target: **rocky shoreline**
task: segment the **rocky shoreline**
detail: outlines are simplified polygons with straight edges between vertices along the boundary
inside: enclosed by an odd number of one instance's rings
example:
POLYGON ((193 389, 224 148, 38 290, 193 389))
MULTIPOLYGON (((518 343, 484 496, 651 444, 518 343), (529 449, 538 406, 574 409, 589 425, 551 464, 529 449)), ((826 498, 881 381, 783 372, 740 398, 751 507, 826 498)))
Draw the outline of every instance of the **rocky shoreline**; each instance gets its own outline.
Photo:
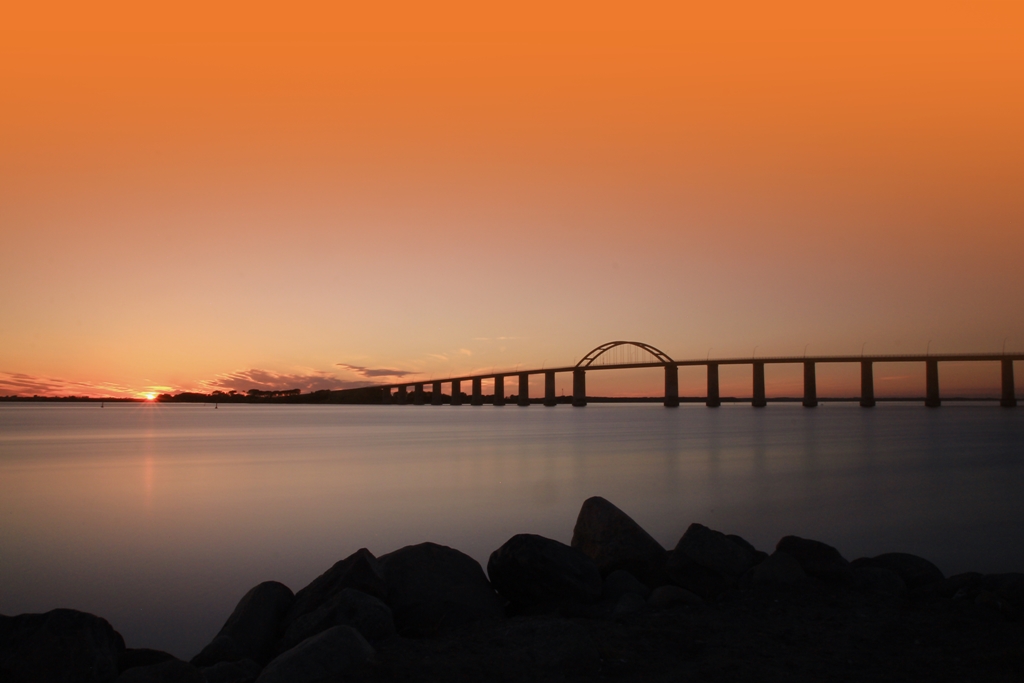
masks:
POLYGON ((897 552, 849 561, 836 549, 817 541, 786 535, 769 555, 739 538, 692 523, 672 550, 666 550, 627 515, 602 497, 583 502, 570 545, 531 534, 516 535, 492 553, 486 568, 460 551, 431 543, 409 546, 376 558, 365 548, 342 560, 298 592, 271 580, 247 591, 214 639, 188 663, 156 650, 126 648, 123 638, 103 618, 67 609, 0 618, 0 683, 252 683, 317 683, 331 681, 737 681, 919 681, 1022 681, 1024 672, 1024 574, 944 576, 929 560, 897 552))

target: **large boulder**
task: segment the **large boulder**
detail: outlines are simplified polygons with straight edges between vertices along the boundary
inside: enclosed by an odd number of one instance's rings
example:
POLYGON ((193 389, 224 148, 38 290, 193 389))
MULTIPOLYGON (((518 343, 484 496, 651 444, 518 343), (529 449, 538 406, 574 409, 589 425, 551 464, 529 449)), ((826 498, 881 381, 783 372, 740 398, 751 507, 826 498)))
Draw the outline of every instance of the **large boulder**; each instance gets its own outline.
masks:
POLYGON ((858 588, 895 597, 903 597, 907 592, 907 587, 904 581, 896 572, 880 567, 863 567, 852 569, 856 584, 858 588))
POLYGON ((244 659, 232 662, 221 662, 201 670, 207 683, 254 683, 261 671, 260 665, 252 660, 244 659))
POLYGON ((118 664, 119 671, 123 672, 129 669, 139 667, 149 666, 178 658, 168 653, 158 650, 146 648, 127 648, 119 655, 118 664))
POLYGON ((665 549, 631 518, 613 504, 601 497, 592 497, 583 502, 575 525, 571 545, 592 559, 596 564, 604 577, 619 568, 628 571, 649 586, 664 584, 665 549))
POLYGON ((155 664, 131 668, 125 671, 116 679, 116 683, 207 683, 206 679, 199 669, 188 663, 176 659, 172 659, 155 664))
POLYGON ((329 569, 295 594, 295 599, 286 618, 286 627, 303 615, 313 612, 347 588, 352 588, 387 602, 387 584, 381 567, 378 561, 369 550, 362 548, 344 559, 337 562, 329 569))
POLYGON ((740 536, 733 534, 727 534, 726 537, 727 538, 748 551, 755 559, 755 564, 763 561, 769 557, 768 553, 758 550, 750 543, 740 536))
POLYGON ((668 557, 668 566, 689 561, 721 574, 729 576, 738 576, 755 564, 756 553, 722 533, 700 524, 695 523, 690 525, 668 557))
POLYGON ((389 601, 399 633, 414 636, 431 635, 443 629, 485 619, 501 618, 503 614, 502 602, 489 583, 479 563, 457 550, 429 542, 403 548, 378 558, 388 585, 389 601))
POLYGON ((928 586, 920 592, 960 600, 976 601, 979 597, 987 595, 987 600, 994 598, 1005 603, 1013 614, 1014 619, 1018 618, 1020 613, 1024 611, 1024 574, 1018 573, 994 574, 984 575, 977 573, 967 573, 953 576, 928 586))
POLYGON ((782 551, 796 560, 806 574, 823 580, 850 583, 855 583, 855 579, 849 563, 835 548, 819 541, 801 538, 796 536, 786 536, 779 541, 776 547, 776 551, 782 551))
POLYGON ((738 542, 719 532, 700 524, 693 523, 686 531, 668 557, 665 569, 672 582, 706 598, 714 597, 736 584, 739 577, 754 565, 758 558, 757 552, 744 542, 738 542))
POLYGON ((915 590, 944 580, 944 575, 934 564, 927 560, 918 556, 906 553, 887 553, 871 558, 861 558, 854 561, 850 565, 855 569, 870 568, 886 569, 895 573, 904 581, 908 590, 915 590))
POLYGON ((257 683, 326 683, 330 681, 343 680, 350 674, 372 660, 375 654, 371 645, 354 629, 348 626, 335 626, 303 642, 277 657, 267 665, 257 679, 257 683))
POLYGON ((624 570, 616 570, 608 575, 605 579, 601 596, 603 600, 608 600, 615 601, 624 594, 631 593, 638 595, 646 600, 652 592, 648 586, 629 573, 624 570))
POLYGON ((681 604, 698 605, 704 602, 700 597, 692 592, 681 587, 669 584, 664 586, 659 587, 652 592, 647 602, 652 607, 659 608, 663 608, 681 604))
POLYGON ((769 557, 756 565, 740 577, 739 584, 742 589, 760 585, 777 586, 786 586, 795 584, 808 579, 807 574, 797 560, 785 552, 778 550, 769 557))
POLYGON ((739 577, 722 574, 685 559, 681 562, 673 564, 667 568, 668 578, 673 584, 686 589, 698 595, 705 600, 712 600, 735 586, 739 577))
POLYGON ((107 621, 94 615, 69 609, 56 609, 43 614, 24 614, 12 617, 0 616, 0 681, 7 683, 105 683, 116 680, 119 672, 118 660, 125 647, 123 638, 107 621))
POLYGON ((365 638, 370 641, 380 641, 394 636, 396 632, 391 609, 377 598, 351 588, 346 588, 315 610, 301 616, 290 624, 278 645, 278 651, 283 652, 295 646, 304 640, 335 626, 344 625, 353 627, 365 638))
POLYGON ((208 667, 222 661, 232 661, 250 659, 264 665, 275 652, 274 647, 282 632, 285 618, 294 600, 291 590, 281 583, 270 581, 258 585, 245 594, 215 638, 190 662, 197 667, 208 667))
POLYGON ((557 541, 533 534, 520 534, 513 537, 491 554, 487 567, 487 573, 495 589, 513 604, 525 606, 548 606, 571 602, 589 603, 599 598, 602 591, 602 580, 596 564, 580 551, 557 541))
POLYGON ((1002 574, 988 575, 984 581, 988 588, 1010 604, 1017 610, 1024 611, 1024 574, 1020 573, 1006 573, 1002 574))

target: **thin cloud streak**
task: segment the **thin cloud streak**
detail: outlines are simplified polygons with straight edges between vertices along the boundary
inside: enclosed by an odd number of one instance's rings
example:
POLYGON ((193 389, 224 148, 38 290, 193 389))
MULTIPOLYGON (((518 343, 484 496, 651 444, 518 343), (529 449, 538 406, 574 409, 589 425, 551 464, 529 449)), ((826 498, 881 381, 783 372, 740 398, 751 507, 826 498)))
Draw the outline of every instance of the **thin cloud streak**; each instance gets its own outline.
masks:
POLYGON ((377 377, 396 377, 400 378, 419 373, 416 372, 384 368, 373 368, 341 363, 336 363, 337 366, 346 369, 366 378, 377 377))
POLYGON ((39 376, 22 373, 0 372, 0 395, 35 396, 57 397, 63 396, 138 397, 140 392, 129 387, 109 382, 86 382, 39 376))

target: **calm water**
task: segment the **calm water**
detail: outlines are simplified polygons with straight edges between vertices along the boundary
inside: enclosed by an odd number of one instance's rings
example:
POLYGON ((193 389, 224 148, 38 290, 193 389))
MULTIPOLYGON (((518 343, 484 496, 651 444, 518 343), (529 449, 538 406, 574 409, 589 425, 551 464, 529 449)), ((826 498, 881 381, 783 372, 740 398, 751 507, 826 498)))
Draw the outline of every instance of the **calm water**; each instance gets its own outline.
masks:
POLYGON ((1024 411, 972 404, 929 410, 917 405, 884 405, 872 410, 832 403, 809 411, 797 405, 773 405, 761 411, 737 404, 714 410, 692 405, 669 411, 657 405, 592 405, 584 409, 530 407, 265 406, 71 405, 0 404, 0 614, 72 607, 105 616, 133 647, 155 647, 190 658, 214 635, 240 596, 259 581, 277 579, 297 590, 335 562, 364 545, 377 555, 425 539, 457 547, 481 561, 514 533, 534 532, 568 542, 582 500, 601 494, 630 514, 668 548, 694 520, 743 537, 769 551, 781 535, 792 533, 831 542, 849 558, 901 549, 931 558, 946 572, 1024 570, 1024 411))

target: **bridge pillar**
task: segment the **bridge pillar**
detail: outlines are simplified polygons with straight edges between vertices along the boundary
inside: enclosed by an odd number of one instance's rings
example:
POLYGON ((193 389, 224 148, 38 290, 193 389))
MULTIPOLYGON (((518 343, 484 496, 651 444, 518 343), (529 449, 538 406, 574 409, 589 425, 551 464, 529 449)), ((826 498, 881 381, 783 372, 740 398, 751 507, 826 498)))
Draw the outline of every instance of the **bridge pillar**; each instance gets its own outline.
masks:
POLYGON ((874 407, 876 404, 873 386, 873 361, 861 361, 861 390, 860 407, 874 407))
POLYGON ((408 395, 407 386, 403 385, 399 387, 397 393, 397 403, 400 405, 406 405, 408 402, 408 395))
POLYGON ((1000 405, 1004 407, 1015 407, 1017 403, 1015 395, 1015 389, 1013 359, 1002 359, 1001 363, 1002 367, 1002 393, 1000 405))
POLYGON ((494 386, 493 405, 498 406, 505 406, 504 381, 504 375, 496 375, 494 379, 494 386))
POLYGON ((472 381, 472 392, 471 405, 478 406, 483 405, 482 390, 482 378, 474 378, 472 381))
POLYGON ((386 405, 391 403, 392 396, 390 387, 383 387, 382 390, 382 404, 386 405))
POLYGON ((555 371, 545 371, 545 396, 543 405, 548 407, 557 405, 555 381, 555 371))
POLYGON ((529 377, 528 373, 520 373, 518 377, 518 392, 517 405, 525 407, 530 405, 529 390, 529 377))
POLYGON ((585 371, 581 369, 573 369, 573 396, 572 405, 576 407, 583 407, 587 405, 586 390, 585 371))
POLYGON ((719 367, 717 363, 707 363, 707 391, 706 406, 711 407, 719 407, 721 404, 719 389, 719 367))
POLYGON ((441 382, 432 382, 432 390, 431 405, 442 405, 443 401, 441 386, 441 382))
POLYGON ((752 407, 766 407, 764 368, 764 362, 753 362, 753 390, 752 407))
POLYGON ((675 364, 669 364, 664 366, 665 374, 665 388, 664 407, 679 407, 678 368, 675 364))
POLYGON ((424 399, 423 384, 419 383, 414 385, 413 400, 413 405, 424 405, 424 399))
POLYGON ((941 406, 939 387, 938 364, 938 360, 926 360, 926 396, 925 405, 928 407, 937 407, 941 406))
POLYGON ((809 408, 818 406, 816 387, 816 364, 811 361, 804 361, 804 392, 802 405, 809 408))
POLYGON ((453 380, 451 383, 451 405, 455 406, 462 405, 463 401, 462 399, 461 384, 461 380, 453 380))

